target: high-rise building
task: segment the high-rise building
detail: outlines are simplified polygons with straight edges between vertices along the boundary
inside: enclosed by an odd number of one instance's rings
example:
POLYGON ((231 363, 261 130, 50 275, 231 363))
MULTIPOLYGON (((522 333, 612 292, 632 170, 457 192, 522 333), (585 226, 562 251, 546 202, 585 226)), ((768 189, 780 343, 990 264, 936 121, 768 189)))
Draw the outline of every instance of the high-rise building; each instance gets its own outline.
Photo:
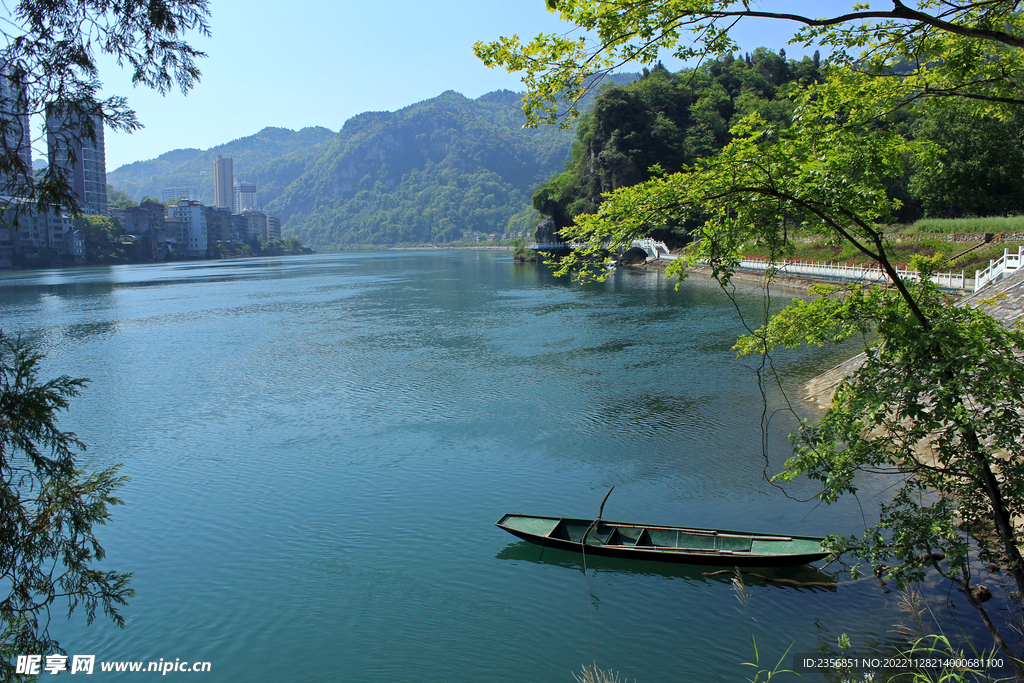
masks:
POLYGON ((236 239, 242 242, 248 242, 252 236, 249 232, 249 225, 248 218, 242 214, 232 214, 231 219, 231 234, 237 236, 236 239))
POLYGON ((234 183, 234 213, 244 213, 245 211, 257 209, 257 184, 241 182, 234 183))
POLYGON ((159 196, 160 202, 165 204, 169 203, 173 200, 187 199, 189 200, 193 199, 191 189, 186 187, 180 187, 178 188, 167 188, 160 190, 159 196))
POLYGON ((163 229, 166 213, 165 205, 147 199, 138 206, 128 208, 123 211, 122 225, 125 233, 132 235, 143 235, 163 229))
POLYGON ((234 202, 233 165, 233 161, 231 157, 224 157, 217 155, 214 165, 214 184, 215 206, 230 208, 232 213, 239 213, 238 209, 234 202))
POLYGON ((75 112, 65 114, 49 113, 46 121, 48 152, 51 166, 55 169, 62 169, 67 176, 82 214, 107 215, 108 211, 105 162, 104 125, 100 115, 92 115, 88 126, 75 112), (91 124, 91 135, 88 129, 91 124))
POLYGON ((239 239, 234 229, 234 223, 230 209, 223 207, 205 207, 206 213, 208 242, 212 247, 218 243, 231 246, 239 239))
POLYGON ((19 168, 0 173, 0 194, 11 195, 23 194, 18 191, 26 188, 32 176, 31 135, 29 124, 27 95, 24 87, 5 65, 0 61, 0 142, 4 156, 13 154, 12 159, 16 158, 19 168))

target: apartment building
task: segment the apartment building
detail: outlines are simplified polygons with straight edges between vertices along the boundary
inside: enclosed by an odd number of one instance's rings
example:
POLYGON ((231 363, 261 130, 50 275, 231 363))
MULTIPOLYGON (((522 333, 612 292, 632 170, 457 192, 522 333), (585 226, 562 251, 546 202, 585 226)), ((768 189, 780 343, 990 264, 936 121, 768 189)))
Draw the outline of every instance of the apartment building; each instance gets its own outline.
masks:
POLYGON ((234 201, 233 162, 232 158, 218 155, 214 163, 214 182, 215 206, 230 208, 232 213, 240 213, 234 201))
POLYGON ((176 222, 177 234, 175 251, 180 254, 200 259, 208 254, 208 227, 206 207, 198 201, 183 200, 167 208, 167 223, 176 222))
POLYGON ((108 205, 105 160, 104 125, 101 116, 95 115, 83 118, 74 112, 60 112, 47 115, 46 124, 49 162, 54 169, 60 169, 67 175, 81 212, 90 215, 108 215, 108 205))

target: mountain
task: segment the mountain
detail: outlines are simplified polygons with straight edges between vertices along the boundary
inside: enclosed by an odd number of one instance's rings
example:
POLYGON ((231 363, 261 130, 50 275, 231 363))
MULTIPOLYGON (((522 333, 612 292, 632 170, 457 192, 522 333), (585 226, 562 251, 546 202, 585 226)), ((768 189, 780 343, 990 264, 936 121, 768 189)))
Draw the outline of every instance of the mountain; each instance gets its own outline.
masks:
POLYGON ((266 208, 280 216, 291 233, 312 245, 322 247, 419 242, 448 242, 462 238, 463 231, 504 232, 513 218, 530 210, 530 195, 537 184, 561 168, 568 156, 573 133, 557 128, 524 129, 519 95, 509 91, 491 92, 473 101, 450 90, 438 96, 394 112, 363 113, 349 120, 331 142, 318 148, 310 167, 266 208))
MULTIPOLYGON (((316 249, 338 249, 366 244, 441 243, 461 239, 465 231, 510 232, 531 228, 536 215, 529 198, 539 184, 561 170, 570 157, 573 131, 551 126, 526 129, 519 93, 503 90, 470 99, 452 90, 394 112, 367 112, 351 118, 337 134, 322 128, 308 128, 297 132, 274 128, 204 151, 192 149, 174 150, 152 160, 124 166, 108 174, 108 182, 138 199, 164 188, 186 186, 198 189, 199 201, 213 202, 212 167, 216 155, 232 156, 235 179, 257 183, 263 209, 280 217, 284 236, 296 236, 316 249)), ((628 83, 636 74, 619 74, 606 79, 611 84, 628 83)))
MULTIPOLYGON (((332 138, 336 133, 324 127, 310 127, 296 131, 280 128, 268 127, 255 134, 204 151, 195 148, 173 150, 154 159, 125 165, 107 174, 107 182, 138 200, 147 195, 158 196, 161 189, 175 187, 188 187, 198 194, 193 197, 211 205, 214 198, 212 169, 216 156, 221 155, 233 158, 235 180, 260 183, 256 179, 258 171, 285 157, 301 153, 332 138)), ((265 203, 271 201, 290 180, 283 175, 260 187, 260 199, 265 203)))

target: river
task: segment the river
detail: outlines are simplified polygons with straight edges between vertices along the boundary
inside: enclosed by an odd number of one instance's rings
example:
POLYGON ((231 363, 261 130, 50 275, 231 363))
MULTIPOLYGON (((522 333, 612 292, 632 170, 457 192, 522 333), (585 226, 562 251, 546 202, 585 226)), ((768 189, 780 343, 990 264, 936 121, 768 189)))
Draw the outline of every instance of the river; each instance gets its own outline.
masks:
MULTIPOLYGON (((579 286, 553 277, 544 267, 513 263, 507 251, 452 250, 389 252, 0 273, 0 326, 35 341, 46 355, 44 373, 90 377, 89 385, 61 421, 89 445, 82 462, 93 468, 120 462, 130 479, 112 523, 98 531, 108 553, 104 568, 135 572, 124 631, 101 616, 89 627, 79 612, 68 622, 57 608, 51 630, 70 654, 94 654, 98 661, 209 661, 211 673, 168 675, 213 681, 572 681, 571 672, 593 660, 641 683, 740 680, 752 675, 752 634, 769 669, 785 651, 810 652, 846 631, 857 645, 885 637, 898 616, 896 597, 870 581, 843 584, 835 591, 750 582, 748 619, 727 576, 704 576, 708 569, 596 561, 585 574, 577 556, 532 548, 492 525, 505 512, 591 517, 613 484, 605 519, 803 534, 855 533, 863 522, 853 499, 829 507, 793 500, 764 480, 765 466, 777 471, 787 454, 791 415, 776 412, 762 448, 762 398, 755 378, 756 360, 738 361, 730 348, 739 332, 764 317, 764 298, 757 288, 738 289, 733 303, 707 279, 690 279, 677 290, 659 273, 618 272, 606 283, 579 286)), ((781 353, 774 362, 783 388, 794 398, 797 384, 841 359, 836 350, 781 353)), ((814 488, 802 481, 786 488, 793 498, 809 498, 814 488)), ((776 388, 767 396, 770 413, 785 405, 776 388)), ((99 680, 133 680, 137 675, 96 673, 99 680)), ((878 511, 869 481, 864 510, 878 511)))

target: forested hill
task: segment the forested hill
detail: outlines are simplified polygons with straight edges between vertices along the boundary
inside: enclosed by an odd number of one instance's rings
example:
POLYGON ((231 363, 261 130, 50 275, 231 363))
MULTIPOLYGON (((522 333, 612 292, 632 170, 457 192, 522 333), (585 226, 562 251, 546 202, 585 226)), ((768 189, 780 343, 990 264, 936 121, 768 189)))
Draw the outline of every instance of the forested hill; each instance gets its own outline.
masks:
MULTIPOLYGON (((578 124, 572 159, 565 170, 546 181, 533 196, 533 205, 544 217, 536 231, 540 241, 556 240, 554 232, 572 223, 576 215, 596 212, 603 193, 651 179, 654 165, 669 173, 678 172, 702 158, 716 155, 731 139, 730 128, 741 118, 755 111, 782 130, 790 125, 794 102, 780 95, 784 87, 794 83, 806 83, 823 79, 818 58, 787 59, 784 53, 758 48, 752 53, 707 60, 698 68, 671 73, 659 66, 633 83, 605 90, 578 124)), ((892 220, 907 224, 923 217, 948 218, 1021 214, 1024 210, 1024 113, 1016 112, 1005 120, 978 116, 967 102, 948 102, 905 109, 894 124, 905 138, 931 142, 940 152, 942 173, 918 167, 909 158, 903 177, 890 179, 888 191, 903 204, 892 220)), ((680 244, 690 226, 681 224, 654 236, 669 243, 680 244)))
POLYGON ((276 172, 268 174, 262 171, 269 167, 276 167, 281 159, 294 157, 301 160, 311 149, 332 138, 336 133, 324 127, 309 127, 298 131, 268 127, 255 134, 207 150, 191 149, 175 149, 155 159, 125 165, 107 174, 107 182, 138 200, 147 195, 158 197, 161 189, 187 187, 198 193, 194 198, 209 204, 213 204, 213 163, 217 155, 233 158, 235 180, 250 182, 264 181, 259 188, 261 202, 270 202, 298 175, 299 168, 290 179, 285 169, 277 168, 276 172))
POLYGON ((524 129, 519 94, 500 90, 472 100, 450 91, 395 112, 364 113, 349 120, 333 140, 320 148, 308 169, 267 208, 285 219, 290 232, 309 244, 320 247, 425 242, 441 243, 461 239, 464 231, 495 232, 531 227, 533 216, 529 200, 536 185, 564 166, 572 139, 572 132, 556 128, 524 129))
MULTIPOLYGON (((564 171, 549 179, 533 196, 533 205, 546 218, 538 227, 538 240, 555 240, 554 232, 572 223, 576 215, 595 212, 604 192, 650 180, 654 166, 674 174, 704 157, 714 156, 730 141, 730 127, 745 115, 756 111, 765 119, 788 128, 793 107, 791 100, 776 96, 786 83, 821 80, 819 57, 792 60, 762 47, 736 58, 731 55, 706 61, 701 67, 670 74, 661 64, 634 82, 605 90, 596 100, 591 111, 580 119, 572 159, 564 171)), ((679 225, 677 230, 655 235, 658 239, 678 243, 687 228, 679 225)))
MULTIPOLYGON (((212 162, 218 154, 233 157, 235 179, 256 182, 263 208, 281 218, 283 233, 318 249, 336 249, 368 244, 441 243, 462 239, 464 231, 509 232, 531 228, 536 216, 530 197, 538 186, 568 162, 574 133, 554 126, 524 129, 520 93, 494 91, 473 100, 451 91, 394 112, 366 112, 350 119, 337 134, 318 127, 295 132, 272 128, 209 150, 175 150, 153 160, 124 166, 108 174, 108 182, 138 199, 168 187, 198 187, 200 201, 212 202, 212 162)), ((606 79, 611 84, 624 84, 636 78, 635 74, 619 74, 606 79)))

